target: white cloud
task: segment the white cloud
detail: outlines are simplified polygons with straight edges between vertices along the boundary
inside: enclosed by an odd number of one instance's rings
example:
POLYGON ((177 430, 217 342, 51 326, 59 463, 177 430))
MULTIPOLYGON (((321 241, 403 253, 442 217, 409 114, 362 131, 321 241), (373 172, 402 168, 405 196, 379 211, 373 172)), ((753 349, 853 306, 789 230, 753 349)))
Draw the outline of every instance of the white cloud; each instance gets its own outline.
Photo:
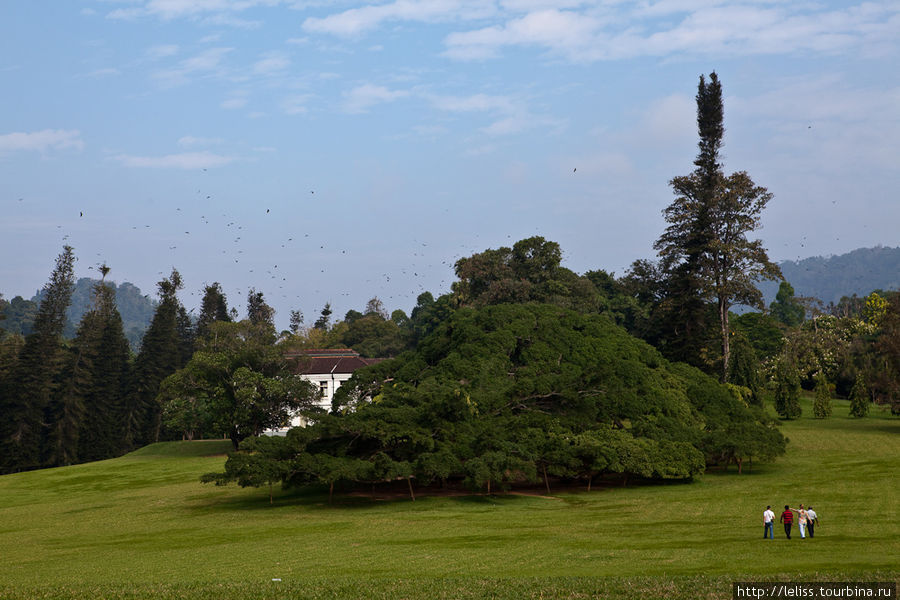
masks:
POLYGON ((85 75, 86 77, 91 78, 97 79, 101 78, 117 76, 121 74, 121 72, 118 68, 104 68, 96 69, 90 72, 85 75))
POLYGON ((16 132, 0 135, 0 153, 10 153, 20 151, 31 151, 46 152, 52 150, 72 149, 81 150, 84 146, 79 130, 56 130, 47 129, 35 132, 16 132))
POLYGON ((223 72, 222 61, 227 54, 232 51, 232 48, 216 47, 204 51, 192 57, 182 60, 177 66, 166 69, 162 69, 154 73, 154 78, 162 85, 166 87, 172 87, 189 83, 192 76, 223 72))
POLYGON ((413 0, 395 0, 386 4, 370 5, 351 9, 321 18, 310 17, 305 20, 302 26, 305 31, 313 33, 325 33, 342 36, 354 36, 376 28, 384 22, 399 21, 438 22, 452 20, 465 20, 481 18, 494 14, 495 10, 492 3, 481 0, 430 0, 425 2, 413 0))
POLYGON ((249 22, 238 18, 229 19, 230 15, 236 14, 251 8, 262 6, 276 6, 281 4, 281 0, 140 0, 141 6, 118 9, 111 11, 107 16, 113 19, 134 19, 142 17, 155 17, 165 20, 169 20, 181 18, 195 18, 208 17, 212 23, 220 24, 244 26, 249 22))
POLYGON ((177 142, 178 146, 187 147, 218 145, 225 141, 221 138, 211 138, 191 136, 182 136, 177 142))
POLYGON ((481 130, 485 133, 492 136, 509 135, 543 125, 558 124, 558 121, 532 115, 523 102, 508 96, 501 96, 482 94, 476 94, 467 96, 426 96, 432 105, 439 110, 456 113, 482 112, 492 115, 495 120, 481 130))
POLYGON ((125 166, 139 168, 163 168, 186 169, 195 169, 219 167, 237 160, 233 157, 214 154, 206 151, 201 151, 152 157, 146 156, 118 155, 113 157, 125 166))
POLYGON ((364 84, 344 93, 344 108, 347 112, 354 113, 363 113, 376 104, 390 102, 409 96, 409 92, 404 90, 398 90, 392 91, 385 87, 369 84, 364 84))
POLYGON ((869 3, 829 11, 816 4, 763 3, 735 4, 712 0, 679 0, 652 3, 627 3, 613 4, 522 0, 503 4, 509 11, 527 9, 524 15, 506 13, 502 21, 477 29, 452 33, 445 37, 446 56, 461 60, 485 59, 497 56, 505 47, 528 46, 540 48, 574 62, 623 59, 643 56, 696 55, 730 56, 802 52, 834 54, 853 48, 873 54, 895 51, 900 34, 900 5, 869 3))
POLYGON ((579 13, 552 9, 546 9, 529 13, 522 17, 508 21, 502 26, 492 26, 473 31, 449 34, 445 40, 447 47, 446 55, 454 58, 467 59, 488 58, 494 56, 501 47, 513 45, 534 45, 552 48, 573 57, 586 47, 590 47, 600 26, 599 22, 591 17, 579 13))
POLYGON ((246 106, 249 100, 245 97, 239 96, 228 98, 220 103, 220 107, 227 110, 233 110, 242 108, 246 106))
POLYGON ((165 44, 163 45, 156 45, 149 48, 145 51, 145 54, 152 59, 159 59, 175 55, 179 50, 179 46, 175 44, 165 44))
POLYGON ((220 26, 226 26, 244 29, 258 29, 263 25, 263 21, 244 19, 230 14, 218 13, 203 19, 202 23, 220 26))
POLYGON ((449 129, 442 125, 421 125, 413 127, 413 131, 417 134, 424 137, 435 137, 449 133, 449 129))
POLYGON ((283 52, 269 52, 262 55, 262 57, 253 65, 252 70, 256 75, 272 75, 282 72, 290 66, 290 60, 283 52))
POLYGON ((303 114, 307 112, 306 102, 311 98, 311 94, 297 94, 287 97, 281 101, 281 108, 285 114, 292 115, 303 114))
POLYGON ((512 111, 514 108, 514 103, 509 97, 503 96, 494 96, 483 94, 477 94, 468 96, 429 96, 432 103, 436 108, 447 111, 454 112, 491 111, 512 111))

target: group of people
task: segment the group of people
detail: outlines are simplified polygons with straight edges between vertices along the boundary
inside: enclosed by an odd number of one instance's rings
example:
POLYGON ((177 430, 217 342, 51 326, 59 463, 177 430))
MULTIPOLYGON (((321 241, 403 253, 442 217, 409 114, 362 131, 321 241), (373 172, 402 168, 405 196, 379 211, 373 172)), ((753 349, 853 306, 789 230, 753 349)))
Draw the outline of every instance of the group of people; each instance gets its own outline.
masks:
MULTIPOLYGON (((795 520, 794 513, 798 513, 797 518, 801 539, 805 539, 807 530, 810 538, 814 537, 814 530, 816 525, 818 525, 818 518, 816 513, 811 506, 804 508, 803 504, 799 504, 799 509, 793 509, 786 505, 780 517, 780 521, 784 526, 785 534, 787 539, 791 539, 791 532, 793 524, 795 520)), ((764 519, 764 538, 774 539, 774 524, 775 514, 768 505, 763 515, 764 519)))

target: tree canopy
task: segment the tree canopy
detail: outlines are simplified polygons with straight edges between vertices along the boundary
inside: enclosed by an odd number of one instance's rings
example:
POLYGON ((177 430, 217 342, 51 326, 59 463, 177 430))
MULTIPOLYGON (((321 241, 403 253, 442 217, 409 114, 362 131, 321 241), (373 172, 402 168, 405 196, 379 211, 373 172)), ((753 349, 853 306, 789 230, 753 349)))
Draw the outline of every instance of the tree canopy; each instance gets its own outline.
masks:
POLYGON ((225 472, 209 477, 220 482, 255 480, 248 475, 246 453, 281 465, 266 472, 281 473, 284 485, 376 482, 410 478, 420 484, 453 479, 487 491, 522 481, 549 481, 549 477, 588 481, 599 475, 615 474, 653 479, 689 479, 702 472, 708 462, 727 462, 751 456, 768 459, 784 451, 784 440, 762 413, 746 407, 725 388, 694 368, 667 362, 657 351, 600 315, 586 315, 548 304, 504 305, 456 310, 410 352, 359 371, 336 393, 332 412, 307 429, 292 429, 283 442, 248 440, 245 451, 228 460, 225 472), (737 442, 729 437, 728 428, 743 427, 747 434, 737 442))

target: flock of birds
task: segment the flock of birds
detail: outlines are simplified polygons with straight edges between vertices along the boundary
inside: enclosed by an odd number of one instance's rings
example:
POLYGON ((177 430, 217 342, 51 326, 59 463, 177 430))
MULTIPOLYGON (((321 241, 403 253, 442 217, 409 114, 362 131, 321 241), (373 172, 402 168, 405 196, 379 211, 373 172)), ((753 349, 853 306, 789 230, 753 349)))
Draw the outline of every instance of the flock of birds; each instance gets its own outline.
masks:
MULTIPOLYGON (((142 222, 130 225, 130 233, 125 242, 139 253, 152 256, 161 269, 156 272, 157 280, 166 277, 174 266, 186 280, 182 295, 194 297, 194 302, 185 302, 187 308, 198 310, 204 286, 218 280, 225 289, 229 304, 240 311, 248 289, 260 290, 283 317, 301 305, 314 315, 328 302, 338 317, 351 308, 360 310, 371 297, 378 296, 390 307, 412 307, 419 294, 426 290, 438 295, 448 289, 455 259, 466 254, 463 249, 453 260, 438 260, 427 255, 428 243, 413 239, 409 241, 411 249, 402 263, 372 265, 372 256, 347 239, 343 245, 335 245, 341 238, 342 224, 335 220, 333 229, 299 232, 296 225, 308 226, 316 207, 303 203, 294 207, 270 206, 250 210, 244 205, 218 204, 216 193, 205 193, 201 186, 189 203, 164 209, 155 204, 157 212, 142 222), (204 281, 195 281, 198 274, 204 281)), ((86 268, 99 272, 100 265, 117 265, 116 254, 125 254, 125 249, 110 247, 114 231, 98 235, 89 210, 78 210, 78 227, 69 226, 62 240, 75 246, 75 254, 79 258, 79 245, 96 247, 96 264, 86 268)), ((120 280, 140 280, 143 293, 154 293, 152 284, 141 278, 147 273, 130 273, 128 267, 118 267, 120 280)), ((316 198, 316 206, 326 202, 310 190, 309 195, 316 198)), ((379 244, 377 237, 365 240, 367 246, 379 244)))
MULTIPOLYGON (((130 238, 127 243, 146 248, 162 262, 157 250, 163 242, 170 253, 165 259, 166 266, 201 274, 207 280, 186 285, 185 293, 199 298, 205 285, 217 280, 226 287, 230 305, 238 308, 245 293, 251 288, 277 295, 281 302, 269 302, 285 313, 302 305, 311 310, 310 302, 317 302, 316 311, 327 302, 336 310, 361 307, 371 296, 378 296, 388 304, 412 306, 420 293, 427 290, 436 296, 448 290, 453 277, 453 266, 458 258, 480 252, 485 248, 462 243, 453 258, 440 260, 428 254, 429 243, 412 238, 403 264, 382 265, 372 269, 371 258, 355 244, 334 248, 331 241, 341 239, 342 224, 336 220, 336 228, 311 233, 292 230, 294 224, 310 224, 309 214, 316 209, 304 203, 288 208, 276 206, 259 207, 255 215, 242 205, 243 215, 238 217, 223 211, 215 192, 205 193, 201 185, 189 206, 175 206, 169 218, 159 212, 152 217, 157 226, 146 223, 130 225, 132 232, 142 231, 152 235, 151 239, 130 238), (334 306, 336 298, 343 298, 348 306, 334 306), (359 276, 360 269, 378 276, 359 276), (276 239, 279 231, 292 231, 276 239), (210 243, 219 246, 212 251, 210 243)), ((112 249, 101 248, 96 266, 115 263, 112 249)), ((123 280, 140 278, 142 274, 128 273, 127 268, 118 270, 123 280)), ((103 238, 92 232, 89 241, 103 245, 103 238)), ((83 210, 78 210, 78 220, 90 220, 83 210)), ((378 239, 369 239, 365 244, 378 246, 378 239)), ((61 239, 68 243, 73 234, 66 233, 61 239)), ((807 239, 804 235, 798 246, 804 249, 807 239)), ((169 272, 161 269, 156 275, 164 278, 169 272)), ((318 198, 317 206, 329 202, 318 198)), ((309 190, 310 198, 316 195, 316 190, 309 190)))

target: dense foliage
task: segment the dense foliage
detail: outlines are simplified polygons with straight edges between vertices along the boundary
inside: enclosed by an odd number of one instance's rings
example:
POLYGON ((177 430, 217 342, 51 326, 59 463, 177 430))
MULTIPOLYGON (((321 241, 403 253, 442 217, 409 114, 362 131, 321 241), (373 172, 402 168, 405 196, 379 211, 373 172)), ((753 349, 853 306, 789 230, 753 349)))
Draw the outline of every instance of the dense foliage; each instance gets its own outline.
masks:
POLYGON ((785 440, 760 410, 746 406, 726 388, 692 367, 668 363, 655 349, 633 337, 604 316, 592 316, 546 304, 509 304, 457 310, 420 343, 415 351, 359 371, 335 396, 333 411, 308 428, 291 430, 285 439, 252 438, 227 462, 225 473, 212 475, 207 479, 251 485, 270 483, 273 476, 287 485, 378 482, 405 479, 423 484, 456 480, 487 491, 519 482, 543 480, 548 487, 551 478, 589 481, 610 474, 656 479, 689 479, 702 472, 707 464, 737 462, 752 457, 768 459, 783 453, 785 440))
MULTIPOLYGON (((268 429, 279 427, 288 422, 292 414, 303 408, 309 408, 317 397, 318 390, 306 381, 293 376, 292 365, 286 360, 282 349, 274 344, 274 328, 248 319, 237 323, 223 321, 210 323, 207 327, 205 336, 198 341, 198 347, 185 366, 163 380, 156 401, 162 405, 163 418, 170 429, 180 432, 184 439, 202 438, 204 434, 214 436, 227 436, 237 449, 239 442, 249 436, 258 436, 268 429)), ((261 300, 255 297, 253 305, 261 300)))

